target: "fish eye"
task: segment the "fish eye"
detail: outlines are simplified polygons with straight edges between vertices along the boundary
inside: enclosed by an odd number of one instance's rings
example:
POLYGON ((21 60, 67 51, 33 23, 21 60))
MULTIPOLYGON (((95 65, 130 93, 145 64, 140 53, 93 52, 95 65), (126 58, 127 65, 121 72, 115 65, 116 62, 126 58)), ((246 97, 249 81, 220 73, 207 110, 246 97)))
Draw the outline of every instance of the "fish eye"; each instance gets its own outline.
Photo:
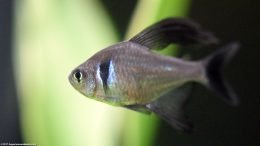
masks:
POLYGON ((75 79, 79 82, 82 80, 83 76, 82 72, 78 70, 76 70, 73 76, 74 76, 75 79))

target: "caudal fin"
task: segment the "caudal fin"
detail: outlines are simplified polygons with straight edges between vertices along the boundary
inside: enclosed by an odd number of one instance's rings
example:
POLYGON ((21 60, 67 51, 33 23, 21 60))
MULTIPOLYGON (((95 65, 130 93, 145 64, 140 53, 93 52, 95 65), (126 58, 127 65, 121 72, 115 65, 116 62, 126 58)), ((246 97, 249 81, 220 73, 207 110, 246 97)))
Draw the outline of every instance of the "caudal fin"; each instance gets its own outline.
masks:
POLYGON ((230 59, 231 59, 238 49, 239 48, 239 44, 235 42, 233 43, 231 43, 225 46, 205 59, 206 73, 207 78, 208 80, 208 84, 209 88, 215 92, 219 95, 229 104, 235 106, 239 105, 239 100, 237 96, 233 91, 232 89, 228 84, 223 78, 222 73, 222 69, 226 63, 228 63, 230 59))

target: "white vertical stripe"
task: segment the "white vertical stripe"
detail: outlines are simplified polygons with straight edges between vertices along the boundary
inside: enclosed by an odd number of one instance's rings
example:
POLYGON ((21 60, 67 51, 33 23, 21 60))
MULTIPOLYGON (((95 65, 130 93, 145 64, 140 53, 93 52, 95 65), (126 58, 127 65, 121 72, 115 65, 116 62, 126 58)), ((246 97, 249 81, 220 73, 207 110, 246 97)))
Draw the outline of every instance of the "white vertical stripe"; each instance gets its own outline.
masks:
POLYGON ((109 66, 109 70, 108 81, 107 79, 108 86, 110 86, 114 84, 116 80, 115 70, 114 65, 111 59, 109 66))
POLYGON ((96 75, 98 83, 97 84, 97 88, 99 85, 103 86, 103 84, 100 74, 100 65, 98 63, 96 75))

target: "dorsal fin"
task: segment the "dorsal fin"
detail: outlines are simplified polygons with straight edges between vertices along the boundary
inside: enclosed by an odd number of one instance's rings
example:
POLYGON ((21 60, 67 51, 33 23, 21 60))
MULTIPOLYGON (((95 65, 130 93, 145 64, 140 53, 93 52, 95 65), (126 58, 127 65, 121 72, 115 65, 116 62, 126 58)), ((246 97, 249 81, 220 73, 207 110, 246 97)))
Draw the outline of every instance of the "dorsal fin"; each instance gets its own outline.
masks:
POLYGON ((202 30, 199 25, 187 19, 181 18, 168 18, 156 23, 145 29, 135 36, 128 41, 130 41, 147 47, 150 49, 162 49, 168 46, 169 44, 174 43, 185 46, 190 45, 205 45, 217 43, 217 39, 214 35, 209 32, 202 30))

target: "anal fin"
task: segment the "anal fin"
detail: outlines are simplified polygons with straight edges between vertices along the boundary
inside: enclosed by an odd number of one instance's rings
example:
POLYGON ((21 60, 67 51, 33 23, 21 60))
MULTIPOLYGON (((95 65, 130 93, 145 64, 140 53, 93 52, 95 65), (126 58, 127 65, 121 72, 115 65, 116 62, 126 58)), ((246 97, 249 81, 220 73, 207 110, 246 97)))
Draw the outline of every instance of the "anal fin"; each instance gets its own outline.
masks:
POLYGON ((175 128, 181 131, 183 131, 187 133, 191 133, 192 131, 192 124, 188 121, 184 115, 183 110, 183 108, 185 104, 187 101, 189 93, 191 89, 191 83, 187 84, 186 84, 178 88, 173 90, 154 101, 146 106, 148 109, 157 115, 168 123, 175 128))

